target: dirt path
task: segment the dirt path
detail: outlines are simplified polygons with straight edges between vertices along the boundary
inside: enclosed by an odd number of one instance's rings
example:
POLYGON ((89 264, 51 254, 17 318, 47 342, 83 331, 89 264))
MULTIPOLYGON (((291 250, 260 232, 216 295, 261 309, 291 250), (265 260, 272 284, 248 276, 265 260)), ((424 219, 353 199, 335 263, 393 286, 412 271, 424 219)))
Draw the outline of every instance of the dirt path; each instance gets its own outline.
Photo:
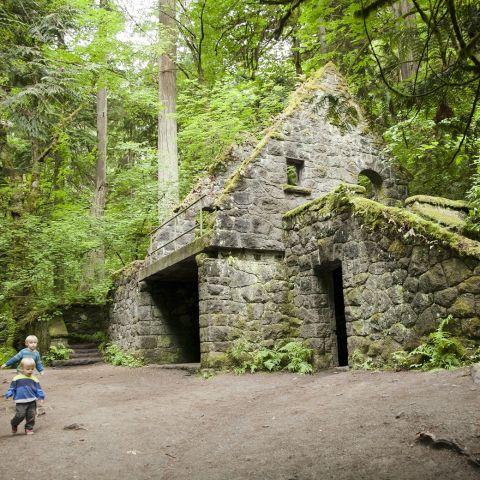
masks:
MULTIPOLYGON (((467 370, 430 373, 347 372, 343 373, 326 372, 310 376, 288 374, 220 375, 207 380, 181 371, 147 367, 136 369, 98 365, 94 366, 48 370, 40 379, 47 396, 45 414, 38 417, 35 436, 11 435, 9 424, 14 402, 2 400, 0 424, 0 478, 10 480, 32 478, 36 480, 91 479, 231 480, 240 479, 285 480, 370 479, 479 479, 480 470, 470 465, 465 456, 451 450, 433 449, 415 442, 416 432, 427 430, 438 436, 454 437, 471 452, 480 456, 480 388, 472 382, 467 370), (75 423, 82 429, 65 431, 64 427, 75 423), (19 461, 23 453, 26 461, 19 461)), ((13 372, 2 370, 0 375, 3 391, 7 389, 13 372)))

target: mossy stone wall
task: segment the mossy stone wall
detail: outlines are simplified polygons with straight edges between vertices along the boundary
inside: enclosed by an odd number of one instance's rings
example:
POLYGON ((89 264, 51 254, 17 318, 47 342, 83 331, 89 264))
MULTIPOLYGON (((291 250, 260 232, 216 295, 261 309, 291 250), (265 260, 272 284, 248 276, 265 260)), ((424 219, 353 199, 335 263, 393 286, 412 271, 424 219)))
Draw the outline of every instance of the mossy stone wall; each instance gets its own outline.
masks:
POLYGON ((279 338, 298 338, 298 322, 291 314, 289 303, 289 286, 282 255, 267 252, 231 251, 221 252, 213 257, 202 254, 197 257, 200 283, 199 294, 201 362, 203 367, 214 367, 225 366, 229 364, 228 352, 236 341, 245 341, 253 348, 260 346, 270 346, 279 338))
POLYGON ((321 278, 328 282, 328 273, 332 266, 341 265, 343 274, 343 290, 349 354, 357 351, 379 363, 387 362, 393 351, 415 348, 423 337, 437 328, 441 319, 451 314, 456 320, 450 326, 457 335, 474 344, 480 344, 480 259, 474 255, 462 255, 457 249, 415 233, 415 225, 406 228, 410 233, 406 235, 399 229, 395 235, 387 216, 381 217, 373 226, 364 219, 361 212, 347 209, 326 213, 308 209, 287 219, 286 244, 286 261, 294 287, 294 304, 297 315, 306 325, 314 318, 319 319, 319 325, 324 325, 323 336, 326 353, 330 349, 332 364, 335 364, 336 346, 333 324, 328 328, 333 316, 332 297, 327 294, 321 278), (305 292, 309 290, 324 302, 318 304, 305 300, 305 292))

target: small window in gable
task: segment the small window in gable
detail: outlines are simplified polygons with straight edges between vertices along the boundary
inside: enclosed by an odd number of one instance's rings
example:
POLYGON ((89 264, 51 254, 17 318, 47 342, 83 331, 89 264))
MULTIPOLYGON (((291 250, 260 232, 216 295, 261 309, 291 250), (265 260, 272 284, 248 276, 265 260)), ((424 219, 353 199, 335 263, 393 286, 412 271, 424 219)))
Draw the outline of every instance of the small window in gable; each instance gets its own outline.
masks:
POLYGON ((287 184, 293 186, 300 186, 302 181, 302 176, 304 164, 304 161, 299 159, 287 157, 287 184))

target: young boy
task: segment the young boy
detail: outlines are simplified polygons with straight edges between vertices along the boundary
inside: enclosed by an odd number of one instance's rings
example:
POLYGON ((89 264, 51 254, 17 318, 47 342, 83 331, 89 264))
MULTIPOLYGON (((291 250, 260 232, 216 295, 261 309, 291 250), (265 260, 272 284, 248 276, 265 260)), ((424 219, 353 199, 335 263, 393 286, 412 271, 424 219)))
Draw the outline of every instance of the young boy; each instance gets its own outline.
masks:
POLYGON ((26 337, 25 344, 27 348, 23 349, 10 359, 1 366, 1 368, 5 368, 13 365, 19 362, 24 358, 32 358, 34 361, 38 372, 42 375, 44 374, 44 368, 40 356, 39 352, 37 350, 38 338, 34 335, 30 335, 26 337))
POLYGON ((16 434, 19 424, 26 418, 25 429, 25 434, 29 435, 33 434, 33 427, 35 423, 37 398, 42 405, 45 395, 37 379, 33 375, 35 368, 35 362, 33 358, 22 358, 20 365, 21 374, 15 376, 12 381, 9 389, 5 394, 6 399, 13 397, 16 405, 16 415, 11 419, 12 434, 16 434))

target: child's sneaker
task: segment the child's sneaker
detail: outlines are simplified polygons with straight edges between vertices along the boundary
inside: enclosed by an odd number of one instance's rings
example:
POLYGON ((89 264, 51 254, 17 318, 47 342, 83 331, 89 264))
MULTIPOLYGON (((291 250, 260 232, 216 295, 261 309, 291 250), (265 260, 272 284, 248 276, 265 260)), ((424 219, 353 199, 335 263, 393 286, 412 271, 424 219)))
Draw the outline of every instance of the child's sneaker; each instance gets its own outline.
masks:
POLYGON ((28 435, 33 435, 34 433, 33 429, 25 429, 25 434, 28 435))
POLYGON ((18 429, 17 426, 12 426, 11 429, 12 434, 16 434, 18 429))

